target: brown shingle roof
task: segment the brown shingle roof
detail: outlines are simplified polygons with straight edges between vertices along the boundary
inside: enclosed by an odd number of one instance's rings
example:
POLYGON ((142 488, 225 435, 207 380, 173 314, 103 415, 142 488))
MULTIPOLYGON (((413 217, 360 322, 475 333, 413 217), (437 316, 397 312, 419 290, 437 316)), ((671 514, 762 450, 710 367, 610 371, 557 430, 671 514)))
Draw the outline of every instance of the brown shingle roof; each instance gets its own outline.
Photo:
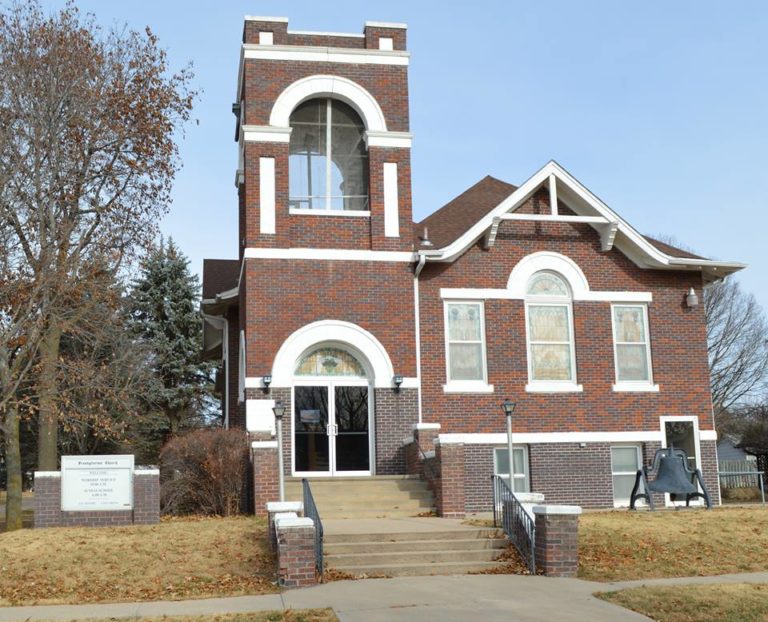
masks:
POLYGON ((416 248, 426 248, 419 243, 424 227, 428 228, 429 238, 435 248, 442 248, 456 240, 515 190, 516 186, 507 183, 490 176, 487 176, 461 194, 414 226, 416 248))
POLYGON ((239 260, 204 259, 203 266, 203 282, 202 286, 203 294, 203 299, 212 299, 219 293, 230 290, 237 286, 239 275, 239 260))
POLYGON ((643 236, 644 238, 660 251, 670 256, 680 258, 698 259, 707 260, 704 257, 694 254, 689 251, 681 249, 648 236, 643 236))

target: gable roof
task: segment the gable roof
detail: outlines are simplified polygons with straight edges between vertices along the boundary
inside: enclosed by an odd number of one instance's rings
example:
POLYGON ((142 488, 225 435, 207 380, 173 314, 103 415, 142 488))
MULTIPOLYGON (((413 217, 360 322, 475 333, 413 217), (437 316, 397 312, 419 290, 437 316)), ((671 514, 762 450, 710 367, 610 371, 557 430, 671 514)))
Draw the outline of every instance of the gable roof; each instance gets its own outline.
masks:
POLYGON ((202 299, 205 300, 215 299, 216 295, 233 289, 237 287, 238 283, 240 264, 239 260, 204 259, 203 266, 202 299))
POLYGON ((487 247, 492 247, 499 224, 505 220, 536 220, 560 222, 586 222, 600 233, 603 250, 607 251, 615 246, 637 265, 645 269, 699 270, 707 280, 718 280, 745 267, 742 263, 718 261, 703 258, 655 239, 643 236, 556 162, 550 161, 521 185, 516 187, 491 177, 487 177, 414 227, 420 235, 424 226, 437 228, 428 232, 434 246, 426 247, 417 240, 417 251, 426 261, 453 262, 483 236, 487 247), (515 213, 535 192, 547 183, 557 191, 559 200, 565 203, 577 216, 556 215, 527 215, 515 213), (479 205, 471 206, 472 198, 477 198, 479 205), (488 206, 501 195, 495 206, 488 206))

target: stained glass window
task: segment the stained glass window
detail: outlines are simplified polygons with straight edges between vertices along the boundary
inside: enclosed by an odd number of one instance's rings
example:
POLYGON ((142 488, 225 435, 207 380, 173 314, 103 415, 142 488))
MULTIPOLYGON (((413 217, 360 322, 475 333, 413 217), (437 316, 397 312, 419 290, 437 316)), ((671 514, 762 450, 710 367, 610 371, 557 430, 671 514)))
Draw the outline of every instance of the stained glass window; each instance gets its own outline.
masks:
POLYGON ((303 357, 296 366, 295 372, 296 376, 332 376, 355 377, 366 377, 365 369, 353 355, 338 348, 324 347, 315 350, 303 357))
POLYGON ((617 382, 651 382, 649 342, 646 329, 646 305, 614 305, 613 310, 614 334, 617 377, 617 382))

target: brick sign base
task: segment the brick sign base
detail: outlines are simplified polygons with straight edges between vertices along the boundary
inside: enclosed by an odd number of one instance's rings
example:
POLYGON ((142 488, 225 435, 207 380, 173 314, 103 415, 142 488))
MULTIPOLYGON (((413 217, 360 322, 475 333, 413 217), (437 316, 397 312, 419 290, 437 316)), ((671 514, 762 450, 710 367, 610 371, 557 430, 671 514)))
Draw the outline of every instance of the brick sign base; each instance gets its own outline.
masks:
POLYGON ((133 487, 134 510, 67 512, 61 511, 61 475, 60 471, 44 472, 36 472, 34 482, 34 528, 69 526, 78 526, 93 527, 155 524, 159 522, 160 512, 160 493, 159 470, 134 470, 133 487))

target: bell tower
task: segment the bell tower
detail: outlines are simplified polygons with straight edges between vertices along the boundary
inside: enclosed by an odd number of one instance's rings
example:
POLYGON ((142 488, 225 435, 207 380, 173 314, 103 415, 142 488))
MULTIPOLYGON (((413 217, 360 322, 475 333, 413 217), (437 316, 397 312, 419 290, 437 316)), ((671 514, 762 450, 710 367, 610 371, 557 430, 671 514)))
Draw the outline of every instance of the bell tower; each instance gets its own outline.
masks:
POLYGON ((240 257, 247 256, 246 249, 335 249, 367 251, 412 251, 412 224, 408 79, 409 54, 406 50, 406 25, 367 21, 363 34, 320 33, 288 30, 287 18, 246 16, 238 79, 236 111, 239 164, 236 179, 239 196, 239 231, 240 257))

